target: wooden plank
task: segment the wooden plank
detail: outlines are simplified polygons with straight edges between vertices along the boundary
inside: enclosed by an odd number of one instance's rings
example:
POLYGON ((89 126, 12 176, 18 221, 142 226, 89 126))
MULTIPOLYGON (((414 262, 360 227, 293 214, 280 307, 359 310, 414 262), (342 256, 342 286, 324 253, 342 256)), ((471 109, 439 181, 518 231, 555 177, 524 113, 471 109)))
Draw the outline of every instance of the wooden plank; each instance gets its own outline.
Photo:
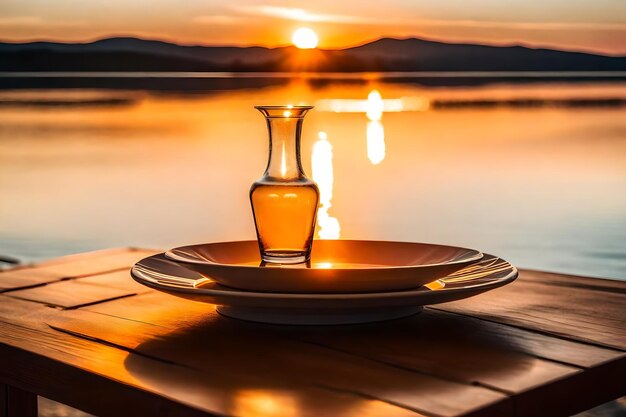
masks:
POLYGON ((484 385, 512 394, 544 386, 561 378, 577 374, 580 370, 624 357, 624 353, 555 338, 498 324, 436 311, 426 310, 422 315, 381 325, 362 326, 344 329, 309 329, 289 334, 294 338, 404 368, 413 369, 468 383, 484 385))
MULTIPOLYGON (((133 301, 118 300, 86 307, 81 310, 97 313, 127 320, 136 321, 161 327, 174 328, 190 328, 205 320, 214 318, 215 306, 211 304, 196 302, 172 296, 157 291, 153 291, 148 293, 136 296, 133 301)), ((60 319, 64 316, 54 316, 60 319)))
POLYGON ((37 399, 37 395, 34 394, 9 385, 0 383, 0 417, 38 417, 37 399))
POLYGON ((124 269, 124 270, 102 274, 98 274, 87 277, 75 279, 76 282, 94 284, 92 285, 103 286, 109 288, 114 288, 126 291, 130 293, 140 294, 153 292, 155 291, 138 283, 131 278, 128 270, 124 269))
POLYGON ((432 307, 441 310, 470 316, 579 341, 600 345, 626 351, 626 297, 618 289, 626 289, 626 282, 621 282, 528 271, 520 271, 520 278, 512 284, 479 296, 432 307))
POLYGON ((362 416, 419 417, 419 413, 380 400, 325 388, 296 385, 277 387, 265 384, 262 376, 249 374, 234 378, 218 372, 202 373, 192 369, 55 331, 43 324, 43 319, 56 311, 45 306, 0 296, 0 381, 9 382, 19 387, 37 392, 46 397, 103 417, 116 417, 143 415, 176 416, 211 416, 238 415, 331 416, 343 415, 362 416))
POLYGON ((60 264, 79 261, 81 260, 99 258, 105 256, 113 255, 128 252, 149 250, 144 248, 122 247, 115 248, 109 248, 90 251, 65 255, 50 259, 39 261, 25 266, 44 266, 60 264))
POLYGON ((626 354, 616 350, 606 349, 552 337, 498 324, 436 311, 426 311, 422 315, 381 325, 360 326, 349 328, 309 329, 292 333, 293 337, 391 365, 488 387, 510 394, 514 398, 517 416, 552 415, 570 415, 626 394, 626 387, 617 383, 626 373, 626 354))
POLYGON ((551 286, 558 286, 566 288, 581 288, 588 289, 592 291, 605 291, 622 294, 626 294, 626 286, 625 281, 621 280, 604 279, 599 277, 593 278, 547 272, 535 270, 523 269, 524 282, 534 282, 547 284, 551 286))
POLYGON ((87 254, 74 257, 62 262, 52 262, 16 268, 0 272, 0 292, 36 286, 65 279, 89 276, 95 274, 130 268, 135 263, 145 257, 155 253, 154 251, 128 249, 121 251, 87 254))
MULTIPOLYGON (((43 266, 59 264, 90 258, 94 258, 108 255, 137 250, 146 250, 128 247, 120 247, 118 248, 110 248, 61 256, 55 258, 28 263, 20 263, 18 259, 13 259, 9 257, 5 257, 9 263, 15 263, 15 266, 9 266, 4 268, 4 270, 16 270, 35 267, 36 266, 43 266)), ((3 260, 0 256, 0 262, 3 260)))
POLYGON ((97 305, 92 308, 109 308, 116 303, 118 311, 109 311, 113 315, 95 314, 84 309, 63 312, 59 315, 63 319, 52 319, 50 324, 59 329, 94 340, 98 340, 193 369, 235 377, 250 374, 261 376, 264 384, 282 388, 300 384, 325 387, 343 392, 353 392, 371 398, 376 398, 423 414, 444 416, 465 415, 471 410, 480 410, 480 415, 503 415, 510 411, 506 395, 491 389, 402 369, 311 344, 282 338, 280 332, 272 331, 272 326, 260 326, 219 317, 212 306, 195 303, 158 294, 148 294, 97 305), (113 316, 125 314, 130 310, 138 313, 126 320, 113 316), (135 307, 139 299, 143 299, 141 308, 135 307), (193 305, 203 306, 194 310, 193 305))
POLYGON ((77 280, 61 281, 23 290, 18 290, 7 293, 7 296, 41 303, 53 306, 65 308, 76 308, 82 306, 90 305, 136 294, 132 291, 85 282, 88 278, 77 280))

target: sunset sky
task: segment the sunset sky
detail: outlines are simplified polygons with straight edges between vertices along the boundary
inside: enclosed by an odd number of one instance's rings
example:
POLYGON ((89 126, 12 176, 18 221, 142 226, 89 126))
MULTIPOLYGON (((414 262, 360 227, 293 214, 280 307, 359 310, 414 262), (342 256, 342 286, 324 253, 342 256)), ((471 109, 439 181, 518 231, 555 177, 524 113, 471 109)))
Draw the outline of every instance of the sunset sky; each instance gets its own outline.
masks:
POLYGON ((270 1, 160 0, 1 0, 0 5, 0 39, 7 41, 42 40, 85 41, 115 35, 127 35, 168 40, 180 43, 277 46, 288 44, 294 29, 304 26, 312 28, 319 35, 321 48, 340 48, 350 46, 385 36, 402 37, 414 36, 451 41, 464 41, 499 44, 521 43, 531 45, 595 51, 613 54, 626 54, 626 0, 427 0, 345 1, 330 0, 274 2, 270 1))

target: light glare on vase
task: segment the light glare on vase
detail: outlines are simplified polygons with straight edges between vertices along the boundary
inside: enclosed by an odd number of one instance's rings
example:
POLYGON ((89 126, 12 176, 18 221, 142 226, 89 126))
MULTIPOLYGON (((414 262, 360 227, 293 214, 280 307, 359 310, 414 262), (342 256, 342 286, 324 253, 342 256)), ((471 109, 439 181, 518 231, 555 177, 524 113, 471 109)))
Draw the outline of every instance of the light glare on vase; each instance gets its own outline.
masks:
POLYGON ((286 154, 285 145, 284 141, 282 145, 281 164, 281 173, 283 177, 286 175, 287 168, 286 165, 286 154))

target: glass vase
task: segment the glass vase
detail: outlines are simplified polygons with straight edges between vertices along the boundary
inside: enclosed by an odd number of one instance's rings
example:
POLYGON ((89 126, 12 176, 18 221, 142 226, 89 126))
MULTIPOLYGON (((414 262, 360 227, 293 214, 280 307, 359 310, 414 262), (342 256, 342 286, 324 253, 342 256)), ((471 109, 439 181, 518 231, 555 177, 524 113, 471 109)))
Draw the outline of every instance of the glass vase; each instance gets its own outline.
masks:
POLYGON ((269 133, 269 158, 265 174, 251 186, 250 197, 261 257, 264 263, 285 264, 295 264, 309 261, 311 252, 319 200, 319 190, 315 183, 307 178, 302 168, 300 156, 300 144, 303 119, 312 106, 255 106, 265 116, 269 133))

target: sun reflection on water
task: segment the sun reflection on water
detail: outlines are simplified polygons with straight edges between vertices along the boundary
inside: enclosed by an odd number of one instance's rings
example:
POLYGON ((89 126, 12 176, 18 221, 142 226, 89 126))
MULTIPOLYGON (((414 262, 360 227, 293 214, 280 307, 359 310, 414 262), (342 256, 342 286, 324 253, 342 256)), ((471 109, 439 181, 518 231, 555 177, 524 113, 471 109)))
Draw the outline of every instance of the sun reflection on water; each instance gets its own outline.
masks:
POLYGON ((381 95, 377 90, 373 90, 369 93, 366 105, 366 115, 369 120, 367 124, 366 136, 367 142, 367 150, 368 158, 372 164, 376 165, 380 163, 384 160, 386 151, 384 126, 381 121, 385 106, 381 95))
POLYGON ((385 134, 384 126, 381 120, 384 112, 427 111, 431 105, 427 98, 418 96, 412 97, 403 97, 395 99, 383 99, 381 93, 375 89, 370 91, 366 100, 360 99, 323 99, 317 101, 316 106, 320 111, 329 111, 337 113, 365 113, 368 120, 367 124, 366 133, 367 154, 370 161, 373 165, 379 164, 384 160, 386 155, 385 134))
POLYGON ((381 120, 385 105, 382 98, 380 92, 376 90, 372 90, 368 95, 366 103, 366 115, 369 120, 373 121, 377 121, 381 120))
POLYGON ((367 129, 366 133, 367 143, 367 152, 368 158, 373 165, 376 165, 380 163, 384 160, 386 154, 385 135, 383 124, 377 120, 367 122, 367 129))
POLYGON ((328 141, 326 132, 320 131, 318 134, 318 139, 313 146, 312 157, 312 172, 313 180, 317 183, 320 193, 320 206, 318 212, 317 222, 319 226, 318 235, 320 239, 338 239, 340 236, 340 225, 338 219, 329 215, 328 211, 332 205, 334 173, 333 172, 333 152, 331 143, 328 141))
POLYGON ((377 109, 381 112, 405 112, 409 111, 418 112, 427 111, 430 107, 430 102, 428 98, 420 96, 406 96, 394 99, 383 99, 377 90, 371 90, 367 100, 359 99, 319 99, 315 104, 317 110, 339 113, 369 113, 373 108, 377 109))

